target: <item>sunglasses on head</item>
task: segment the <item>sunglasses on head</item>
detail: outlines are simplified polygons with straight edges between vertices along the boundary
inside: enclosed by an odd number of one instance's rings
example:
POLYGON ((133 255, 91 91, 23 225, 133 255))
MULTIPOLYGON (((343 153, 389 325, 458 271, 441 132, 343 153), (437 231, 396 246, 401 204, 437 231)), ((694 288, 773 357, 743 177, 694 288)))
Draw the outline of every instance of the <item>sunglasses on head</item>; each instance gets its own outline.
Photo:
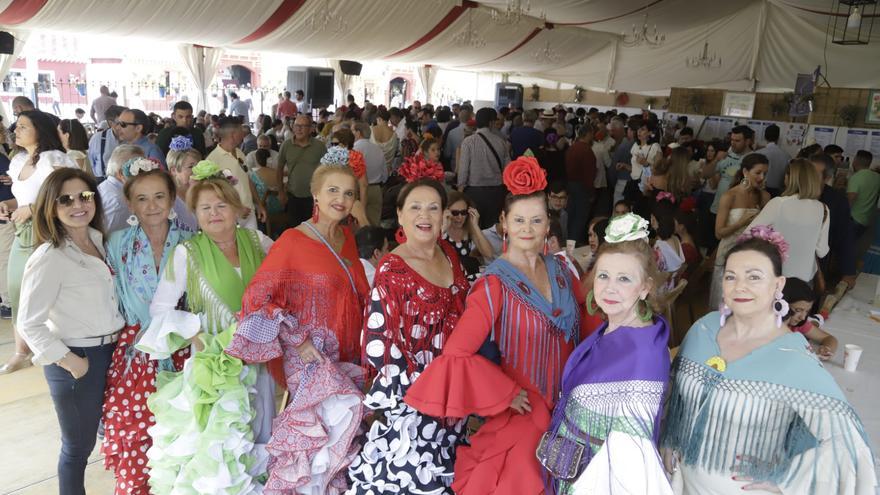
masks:
POLYGON ((465 216, 469 213, 467 209, 462 210, 458 210, 450 209, 450 214, 453 216, 465 216))
POLYGON ((331 143, 329 143, 333 146, 337 146, 341 144, 337 141, 331 141, 331 143))
POLYGON ((129 126, 133 126, 140 125, 139 123, 135 122, 116 121, 116 124, 123 128, 127 128, 129 126))
POLYGON ((60 205, 66 207, 73 205, 77 199, 83 204, 90 203, 92 202, 96 193, 92 191, 83 191, 76 194, 68 194, 62 195, 56 198, 56 202, 60 205))

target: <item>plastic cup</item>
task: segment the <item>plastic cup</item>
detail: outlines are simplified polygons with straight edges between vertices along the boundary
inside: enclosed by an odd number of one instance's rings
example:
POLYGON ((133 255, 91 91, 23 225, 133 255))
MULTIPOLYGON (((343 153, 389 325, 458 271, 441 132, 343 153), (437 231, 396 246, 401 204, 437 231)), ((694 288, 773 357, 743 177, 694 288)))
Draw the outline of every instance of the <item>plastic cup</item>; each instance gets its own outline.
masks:
POLYGON ((855 372, 857 368, 859 361, 863 351, 862 347, 852 344, 846 344, 844 348, 844 369, 849 372, 855 372))

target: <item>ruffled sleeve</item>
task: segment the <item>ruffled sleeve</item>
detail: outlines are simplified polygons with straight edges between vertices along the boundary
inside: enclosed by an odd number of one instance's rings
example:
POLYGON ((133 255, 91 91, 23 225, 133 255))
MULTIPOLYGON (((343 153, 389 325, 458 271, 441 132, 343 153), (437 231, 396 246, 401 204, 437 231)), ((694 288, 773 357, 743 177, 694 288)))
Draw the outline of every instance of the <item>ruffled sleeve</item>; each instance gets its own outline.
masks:
POLYGON ((178 245, 175 249, 172 262, 163 273, 158 285, 149 310, 151 319, 150 325, 137 341, 135 348, 150 355, 150 359, 156 360, 167 359, 176 351, 189 345, 189 340, 197 334, 201 327, 201 321, 198 316, 190 312, 175 309, 186 290, 187 268, 187 251, 183 245, 178 245))
POLYGON ((443 354, 432 362, 409 389, 404 399, 406 403, 425 414, 437 417, 463 417, 473 414, 484 416, 493 416, 507 409, 521 387, 497 365, 476 353, 486 340, 500 315, 503 295, 500 280, 494 276, 486 276, 476 283, 467 299, 467 306, 444 348, 443 354))
MULTIPOLYGON (((276 310, 271 318, 260 312, 253 313, 245 317, 239 324, 230 344, 226 347, 225 352, 230 355, 249 363, 260 363, 269 361, 283 356, 283 351, 278 336, 282 325, 292 328, 297 328, 296 318, 283 311, 276 310)), ((306 336, 303 332, 292 332, 295 341, 293 345, 300 345, 306 336)))

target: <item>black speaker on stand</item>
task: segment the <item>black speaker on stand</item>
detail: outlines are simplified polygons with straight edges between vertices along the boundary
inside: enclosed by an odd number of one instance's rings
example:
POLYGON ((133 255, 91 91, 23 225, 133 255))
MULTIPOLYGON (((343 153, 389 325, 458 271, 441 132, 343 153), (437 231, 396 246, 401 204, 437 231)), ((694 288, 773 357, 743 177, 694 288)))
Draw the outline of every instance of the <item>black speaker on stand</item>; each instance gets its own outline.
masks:
POLYGON ((12 34, 4 31, 0 31, 0 54, 10 54, 10 55, 14 53, 14 38, 12 34))
POLYGON ((334 76, 335 72, 332 68, 310 67, 288 67, 287 88, 293 95, 296 90, 302 89, 305 93, 304 98, 310 105, 313 110, 333 104, 334 90, 334 76))

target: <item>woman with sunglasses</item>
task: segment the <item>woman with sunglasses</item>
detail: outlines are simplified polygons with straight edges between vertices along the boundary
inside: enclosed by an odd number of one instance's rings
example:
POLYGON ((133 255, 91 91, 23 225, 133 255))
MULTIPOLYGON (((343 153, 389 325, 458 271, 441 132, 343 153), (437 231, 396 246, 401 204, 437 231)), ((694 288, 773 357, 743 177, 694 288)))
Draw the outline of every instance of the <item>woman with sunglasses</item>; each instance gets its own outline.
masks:
POLYGON ((470 282, 475 281, 479 273, 480 262, 476 259, 475 254, 486 260, 491 260, 494 256, 494 250, 479 227, 479 213, 469 198, 459 191, 450 191, 449 196, 449 204, 442 238, 451 244, 459 256, 466 271, 467 277, 470 282))
MULTIPOLYGON (((15 131, 15 144, 22 149, 11 160, 8 173, 13 182, 11 187, 16 207, 10 212, 6 204, 0 202, 0 219, 15 222, 16 234, 10 251, 7 275, 13 322, 16 321, 22 277, 26 261, 33 251, 32 228, 33 205, 44 181, 55 169, 65 167, 77 167, 76 163, 67 155, 61 142, 54 122, 48 114, 34 110, 20 112, 15 131)), ((0 368, 0 374, 11 373, 30 365, 29 357, 30 351, 22 338, 15 332, 15 352, 8 362, 0 368)))
POLYGON ((34 362, 44 366, 44 373, 60 426, 62 443, 58 465, 58 483, 60 495, 85 495, 84 472, 95 443, 102 410, 106 377, 119 331, 125 323, 118 310, 113 274, 105 260, 102 206, 97 196, 95 179, 88 173, 76 168, 63 168, 49 174, 34 204, 34 239, 37 246, 27 263, 21 284, 22 294, 18 317, 18 329, 34 353, 34 362))

